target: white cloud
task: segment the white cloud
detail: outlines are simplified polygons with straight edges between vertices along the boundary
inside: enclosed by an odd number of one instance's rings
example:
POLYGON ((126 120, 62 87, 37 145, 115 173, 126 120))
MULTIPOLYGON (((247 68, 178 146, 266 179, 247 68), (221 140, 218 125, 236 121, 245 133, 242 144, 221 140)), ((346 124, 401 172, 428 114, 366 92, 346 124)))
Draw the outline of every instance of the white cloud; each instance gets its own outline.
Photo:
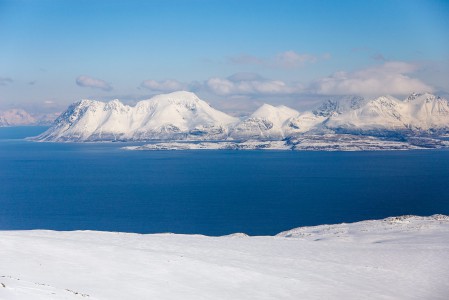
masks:
POLYGON ((239 64, 246 65, 248 64, 253 65, 259 65, 264 64, 264 60, 255 56, 250 55, 246 54, 240 54, 242 55, 232 56, 234 57, 229 57, 229 61, 235 64, 239 64))
POLYGON ((187 85, 176 80, 170 80, 157 81, 155 80, 146 80, 141 83, 141 87, 143 87, 153 91, 166 92, 171 92, 176 91, 183 90, 187 88, 187 85))
POLYGON ((262 95, 275 95, 290 94, 298 92, 301 88, 299 85, 293 84, 289 84, 280 80, 273 80, 265 79, 256 74, 250 73, 238 73, 226 78, 215 77, 211 78, 205 82, 205 86, 212 92, 218 95, 262 95))
POLYGON ((300 67, 307 63, 315 63, 318 59, 318 57, 313 55, 307 54, 301 54, 294 51, 288 51, 277 54, 273 62, 273 66, 283 68, 295 68, 300 67))
POLYGON ((0 86, 4 86, 13 82, 13 80, 11 78, 7 77, 0 77, 0 86))
POLYGON ((314 55, 305 53, 299 53, 292 50, 287 51, 276 54, 274 57, 268 58, 263 58, 247 54, 243 54, 228 58, 231 63, 243 65, 259 65, 264 66, 270 68, 280 68, 282 69, 299 68, 303 66, 308 63, 314 63, 320 60, 326 60, 330 58, 330 54, 326 54, 319 56, 314 55))
POLYGON ((235 82, 238 81, 250 81, 263 80, 264 78, 258 74, 250 72, 238 72, 240 73, 236 73, 228 77, 228 79, 235 82))
MULTIPOLYGON (((156 92, 170 92, 180 90, 186 90, 205 93, 228 99, 256 99, 263 98, 304 99, 304 97, 320 97, 324 95, 345 95, 349 94, 365 96, 374 96, 390 94, 395 95, 404 95, 413 92, 433 91, 432 87, 415 78, 411 77, 413 72, 418 69, 415 65, 403 62, 385 62, 380 65, 352 72, 340 71, 306 85, 293 81, 288 81, 265 78, 255 73, 244 72, 236 73, 228 77, 214 77, 202 82, 194 81, 189 83, 185 83, 174 80, 146 80, 142 82, 141 86, 156 92)), ((285 55, 278 59, 286 64, 302 63, 306 58, 301 58, 294 55, 285 55)))
POLYGON ((76 80, 76 84, 81 87, 87 87, 104 90, 105 91, 110 91, 113 89, 112 86, 105 81, 103 80, 90 77, 91 76, 81 75, 83 76, 79 76, 76 80))
POLYGON ((346 94, 353 94, 369 96, 390 94, 397 95, 404 95, 414 92, 433 91, 433 88, 418 79, 408 76, 417 69, 416 65, 403 62, 393 62, 386 62, 381 65, 352 72, 346 72, 342 71, 334 73, 330 76, 317 80, 311 85, 310 89, 317 94, 327 94, 331 95, 346 94))

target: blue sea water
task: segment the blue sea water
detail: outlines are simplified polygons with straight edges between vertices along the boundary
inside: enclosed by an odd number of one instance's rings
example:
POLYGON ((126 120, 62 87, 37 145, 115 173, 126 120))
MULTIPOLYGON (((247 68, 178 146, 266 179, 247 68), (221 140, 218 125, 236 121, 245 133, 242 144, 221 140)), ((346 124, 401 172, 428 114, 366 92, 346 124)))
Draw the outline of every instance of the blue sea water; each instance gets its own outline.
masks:
POLYGON ((216 235, 243 232, 253 235, 270 235, 299 226, 358 221, 407 214, 428 215, 438 213, 449 214, 449 150, 355 152, 234 151, 126 151, 121 149, 124 143, 40 143, 25 141, 23 137, 36 135, 46 129, 42 127, 18 127, 14 128, 0 128, 0 230, 26 229, 81 230, 102 230, 147 233, 166 232, 216 235))

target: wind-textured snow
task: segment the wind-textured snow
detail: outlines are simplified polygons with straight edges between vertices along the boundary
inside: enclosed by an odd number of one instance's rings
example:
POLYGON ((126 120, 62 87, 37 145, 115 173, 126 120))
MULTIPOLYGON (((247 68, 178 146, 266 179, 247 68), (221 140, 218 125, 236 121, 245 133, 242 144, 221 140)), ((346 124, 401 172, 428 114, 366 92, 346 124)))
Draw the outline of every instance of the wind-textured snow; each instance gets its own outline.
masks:
POLYGON ((430 217, 405 216, 348 224, 326 225, 298 228, 281 233, 276 236, 249 237, 244 234, 237 234, 221 237, 210 237, 198 235, 158 234, 144 235, 140 234, 84 231, 62 232, 37 230, 33 231, 0 231, 0 300, 79 299, 116 300, 129 299, 304 299, 348 299, 419 299, 446 300, 449 293, 449 216, 435 215, 430 217))
MULTIPOLYGON (((413 94, 404 100, 400 100, 391 96, 384 96, 369 100, 358 97, 347 97, 336 100, 328 100, 312 111, 300 112, 282 105, 276 107, 265 103, 248 117, 240 120, 214 109, 191 92, 175 92, 168 94, 156 96, 148 100, 141 101, 134 107, 127 106, 116 100, 107 103, 90 100, 83 100, 74 104, 58 118, 50 129, 34 139, 40 141, 148 141, 152 140, 221 141, 244 141, 248 140, 275 141, 302 138, 316 140, 316 136, 321 136, 324 144, 329 144, 331 150, 334 146, 345 150, 345 145, 332 145, 336 140, 335 135, 348 134, 355 136, 362 136, 380 137, 393 143, 392 149, 396 149, 396 142, 408 143, 409 148, 414 148, 415 144, 407 140, 413 137, 438 138, 449 135, 449 103, 446 99, 430 94, 413 94)), ((427 143, 427 148, 445 147, 445 143, 434 142, 427 143)), ((418 141, 419 147, 426 145, 423 141, 418 141)))

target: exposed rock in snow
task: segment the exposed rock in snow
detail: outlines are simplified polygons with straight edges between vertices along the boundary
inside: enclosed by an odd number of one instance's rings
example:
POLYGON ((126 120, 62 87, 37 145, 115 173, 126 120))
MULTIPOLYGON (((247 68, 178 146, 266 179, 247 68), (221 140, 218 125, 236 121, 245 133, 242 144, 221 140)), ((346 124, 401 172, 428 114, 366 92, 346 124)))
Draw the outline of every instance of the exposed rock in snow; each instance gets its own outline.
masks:
POLYGON ((248 237, 241 234, 219 237, 210 237, 198 235, 158 234, 144 235, 140 234, 84 231, 65 232, 43 231, 0 231, 0 300, 56 299, 136 299, 320 299, 436 299, 446 300, 449 289, 449 259, 449 216, 435 215, 430 217, 405 216, 348 224, 326 225, 298 228, 281 233, 276 236, 248 237))

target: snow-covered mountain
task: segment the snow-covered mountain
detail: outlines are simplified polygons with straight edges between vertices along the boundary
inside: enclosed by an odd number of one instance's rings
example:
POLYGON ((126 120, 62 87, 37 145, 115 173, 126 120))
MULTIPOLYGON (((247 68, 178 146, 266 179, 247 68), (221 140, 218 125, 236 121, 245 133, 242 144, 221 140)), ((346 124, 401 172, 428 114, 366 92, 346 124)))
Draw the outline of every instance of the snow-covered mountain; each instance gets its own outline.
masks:
POLYGON ((232 129, 231 136, 236 139, 250 139, 252 138, 277 140, 285 138, 286 129, 284 128, 288 127, 288 121, 293 118, 299 116, 299 112, 283 105, 276 107, 265 103, 246 119, 241 122, 232 129))
POLYGON ((215 109, 192 93, 182 91, 156 96, 148 100, 140 101, 133 107, 123 104, 118 100, 114 100, 107 103, 91 100, 82 100, 73 104, 57 119, 52 127, 36 139, 44 141, 96 141, 129 140, 176 139, 191 139, 195 140, 212 139, 225 139, 228 135, 228 129, 230 125, 238 122, 239 120, 215 109))
POLYGON ((56 119, 59 114, 32 114, 22 109, 11 109, 4 111, 0 111, 0 127, 11 126, 18 126, 39 125, 48 125, 52 123, 56 119))
POLYGON ((33 124, 37 121, 36 120, 33 116, 24 110, 22 109, 11 109, 6 111, 0 112, 0 126, 8 126, 29 125, 33 124))
POLYGON ((357 96, 343 96, 345 97, 340 97, 336 99, 329 99, 321 104, 318 108, 313 111, 314 114, 318 116, 329 117, 336 114, 340 114, 349 110, 353 110, 361 108, 365 103, 366 105, 367 100, 361 97, 357 96))
POLYGON ((240 120, 215 109, 192 93, 182 91, 158 96, 139 102, 133 107, 125 105, 116 99, 107 103, 91 100, 82 100, 72 105, 58 118, 50 129, 35 139, 42 141, 101 141, 128 140, 133 141, 156 140, 238 140, 279 140, 309 136, 326 138, 331 135, 342 134, 388 137, 438 136, 449 134, 449 104, 446 99, 430 94, 413 94, 402 101, 389 95, 371 99, 364 99, 360 97, 345 97, 335 100, 328 100, 312 111, 299 112, 283 105, 276 107, 265 103, 248 117, 240 120))
POLYGON ((325 124, 327 128, 341 132, 350 133, 362 133, 376 135, 387 135, 388 133, 413 134, 425 135, 432 134, 439 134, 449 132, 449 104, 447 100, 431 94, 426 93, 424 94, 413 94, 402 101, 391 96, 384 96, 365 102, 360 107, 354 108, 347 108, 342 111, 334 112, 328 119, 325 124))

